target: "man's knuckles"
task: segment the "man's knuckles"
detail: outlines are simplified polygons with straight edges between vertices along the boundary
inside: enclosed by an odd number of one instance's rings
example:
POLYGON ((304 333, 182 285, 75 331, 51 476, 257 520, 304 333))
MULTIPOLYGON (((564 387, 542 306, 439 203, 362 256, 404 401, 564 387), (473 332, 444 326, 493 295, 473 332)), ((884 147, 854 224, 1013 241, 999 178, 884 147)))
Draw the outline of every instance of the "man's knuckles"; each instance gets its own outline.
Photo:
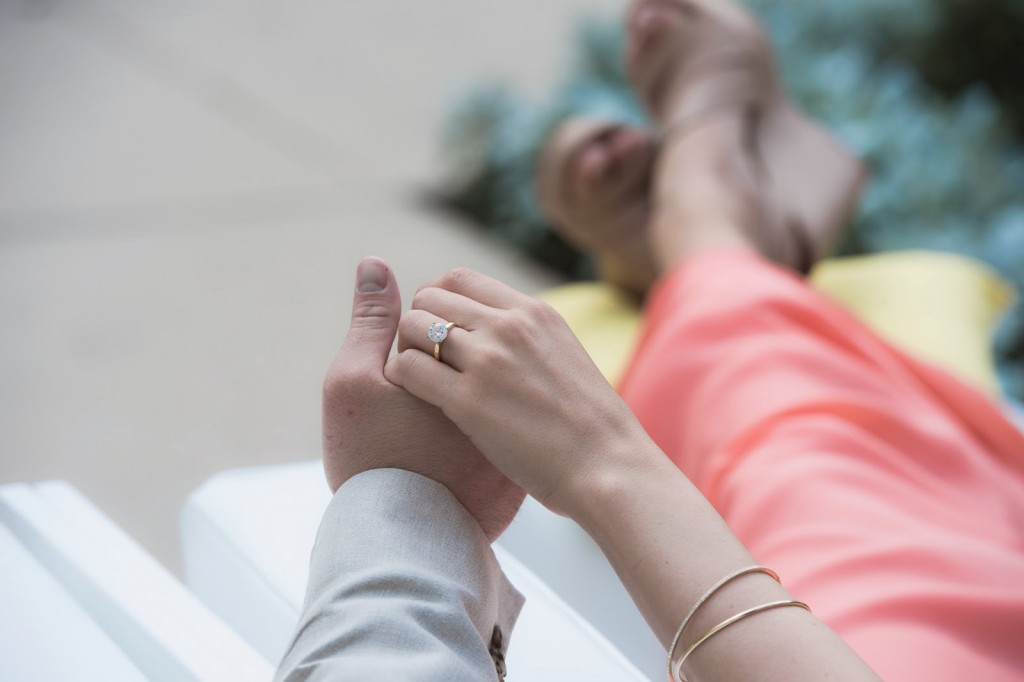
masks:
POLYGON ((366 403, 375 401, 373 396, 377 393, 394 388, 383 376, 380 369, 366 363, 335 361, 329 368, 324 378, 322 388, 324 400, 333 403, 343 402, 366 403))

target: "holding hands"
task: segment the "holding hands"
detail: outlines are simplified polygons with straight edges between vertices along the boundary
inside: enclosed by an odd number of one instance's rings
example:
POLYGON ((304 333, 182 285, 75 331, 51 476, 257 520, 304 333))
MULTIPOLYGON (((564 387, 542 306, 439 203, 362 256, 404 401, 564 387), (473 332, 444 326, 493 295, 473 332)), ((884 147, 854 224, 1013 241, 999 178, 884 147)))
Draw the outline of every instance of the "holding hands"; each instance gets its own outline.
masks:
POLYGON ((393 272, 380 259, 366 258, 359 264, 350 329, 344 343, 326 374, 323 390, 323 452, 325 472, 332 493, 352 477, 371 469, 396 468, 423 475, 445 485, 478 522, 488 538, 493 541, 506 529, 523 501, 524 491, 497 470, 440 410, 387 381, 383 371, 398 328, 402 304, 393 272))
POLYGON ((562 318, 551 307, 500 282, 470 270, 455 270, 419 289, 410 311, 401 317, 401 301, 393 272, 380 259, 366 258, 359 264, 351 324, 346 340, 327 372, 323 393, 323 440, 325 473, 332 492, 353 476, 371 469, 398 468, 420 474, 445 485, 480 524, 489 539, 494 540, 506 529, 523 501, 524 489, 553 511, 572 516, 587 492, 644 461, 637 452, 657 451, 633 415, 599 371, 562 318), (439 361, 434 357, 435 343, 426 333, 434 324, 451 325, 439 361), (387 360, 397 332, 399 354, 387 360))

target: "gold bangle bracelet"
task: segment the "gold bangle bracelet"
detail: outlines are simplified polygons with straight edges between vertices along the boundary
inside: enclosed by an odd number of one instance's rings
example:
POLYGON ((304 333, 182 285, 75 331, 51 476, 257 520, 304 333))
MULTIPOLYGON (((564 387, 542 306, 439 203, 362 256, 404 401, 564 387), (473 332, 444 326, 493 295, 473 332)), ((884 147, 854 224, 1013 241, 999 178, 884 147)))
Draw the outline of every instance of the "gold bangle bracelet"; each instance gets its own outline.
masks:
POLYGON ((795 600, 784 600, 765 604, 746 610, 727 619, 713 628, 693 644, 682 656, 674 668, 675 679, 681 679, 681 668, 688 657, 699 647, 709 639, 726 628, 748 617, 758 613, 774 609, 788 607, 798 607, 810 611, 808 604, 795 600))
POLYGON ((777 582, 781 582, 776 572, 767 567, 758 565, 744 568, 727 575, 706 591, 692 607, 682 622, 673 639, 668 654, 668 673, 670 680, 674 680, 672 662, 674 654, 684 630, 703 604, 726 585, 743 576, 755 573, 763 573, 770 576, 777 582))

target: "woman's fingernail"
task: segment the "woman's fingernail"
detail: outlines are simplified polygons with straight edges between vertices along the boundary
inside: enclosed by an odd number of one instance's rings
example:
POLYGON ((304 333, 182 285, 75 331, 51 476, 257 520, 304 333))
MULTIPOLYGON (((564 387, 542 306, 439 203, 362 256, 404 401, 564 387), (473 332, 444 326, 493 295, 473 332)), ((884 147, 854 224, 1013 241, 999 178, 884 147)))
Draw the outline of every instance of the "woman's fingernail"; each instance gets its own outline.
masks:
POLYGON ((379 261, 371 259, 365 259, 358 264, 356 276, 357 290, 360 293, 373 293, 382 291, 387 287, 388 275, 387 267, 379 261))

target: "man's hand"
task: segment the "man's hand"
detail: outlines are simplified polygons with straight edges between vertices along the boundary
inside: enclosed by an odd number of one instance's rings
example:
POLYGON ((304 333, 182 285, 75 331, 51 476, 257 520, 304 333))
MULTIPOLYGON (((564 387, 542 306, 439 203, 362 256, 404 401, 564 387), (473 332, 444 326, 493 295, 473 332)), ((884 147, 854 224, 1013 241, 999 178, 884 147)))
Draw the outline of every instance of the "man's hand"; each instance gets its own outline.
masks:
POLYGON ((327 372, 323 392, 323 426, 324 466, 329 486, 334 493, 346 480, 369 469, 396 468, 424 475, 446 486, 479 523, 487 537, 493 541, 506 529, 524 499, 524 492, 492 466, 443 413, 386 380, 383 370, 395 338, 401 313, 401 300, 394 274, 382 260, 368 257, 359 263, 350 330, 342 347, 327 372))

